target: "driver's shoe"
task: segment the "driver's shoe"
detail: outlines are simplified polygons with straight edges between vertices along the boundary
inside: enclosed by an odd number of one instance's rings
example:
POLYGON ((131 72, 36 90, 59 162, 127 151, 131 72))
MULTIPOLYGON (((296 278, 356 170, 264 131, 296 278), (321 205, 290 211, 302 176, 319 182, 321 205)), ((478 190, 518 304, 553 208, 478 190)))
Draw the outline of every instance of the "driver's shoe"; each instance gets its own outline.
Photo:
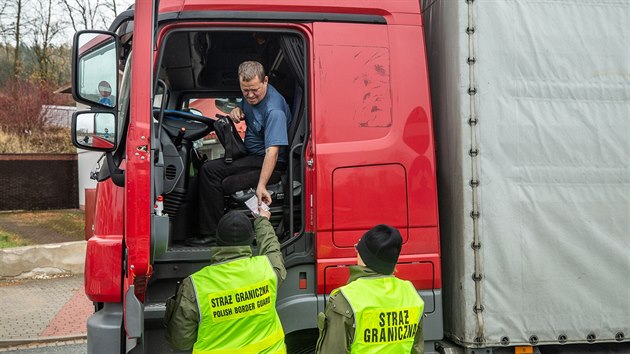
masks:
POLYGON ((201 236, 196 238, 190 238, 186 239, 185 243, 187 246, 198 247, 203 247, 216 246, 216 237, 214 236, 205 236, 201 236))

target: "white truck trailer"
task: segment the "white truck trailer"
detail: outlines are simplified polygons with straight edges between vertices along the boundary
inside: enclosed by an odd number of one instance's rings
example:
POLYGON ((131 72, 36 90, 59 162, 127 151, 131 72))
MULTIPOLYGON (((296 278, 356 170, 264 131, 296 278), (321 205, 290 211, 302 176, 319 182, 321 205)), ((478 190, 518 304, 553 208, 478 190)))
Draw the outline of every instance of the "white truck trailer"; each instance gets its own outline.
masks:
MULTIPOLYGON (((514 352, 513 346, 537 346, 541 352, 629 352, 630 322, 630 0, 454 0, 428 1, 423 4, 436 139, 444 297, 444 336, 469 352, 491 353, 505 350, 514 352)), ((444 344, 440 351, 453 350, 444 344)))

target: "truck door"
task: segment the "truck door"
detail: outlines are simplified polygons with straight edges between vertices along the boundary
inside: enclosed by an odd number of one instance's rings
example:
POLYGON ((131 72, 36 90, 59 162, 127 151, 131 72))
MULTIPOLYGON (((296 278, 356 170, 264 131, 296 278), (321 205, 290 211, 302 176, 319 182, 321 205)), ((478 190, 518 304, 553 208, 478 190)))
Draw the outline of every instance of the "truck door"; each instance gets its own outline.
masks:
POLYGON ((414 26, 390 26, 386 24, 336 23, 315 23, 313 27, 314 116, 312 133, 316 192, 313 197, 317 237, 316 242, 318 281, 318 293, 327 293, 346 282, 348 277, 347 266, 357 262, 353 246, 365 231, 377 224, 384 223, 400 229, 404 243, 397 274, 401 278, 412 281, 417 289, 432 290, 439 286, 439 242, 435 169, 428 83, 420 23, 414 26))
POLYGON ((150 263, 150 215, 152 211, 151 192, 150 140, 152 119, 153 55, 154 1, 136 1, 132 49, 132 62, 129 122, 126 140, 126 174, 125 225, 124 234, 125 238, 126 264, 124 284, 124 317, 129 349, 133 348, 137 339, 141 338, 143 331, 143 303, 147 283, 152 271, 150 263))

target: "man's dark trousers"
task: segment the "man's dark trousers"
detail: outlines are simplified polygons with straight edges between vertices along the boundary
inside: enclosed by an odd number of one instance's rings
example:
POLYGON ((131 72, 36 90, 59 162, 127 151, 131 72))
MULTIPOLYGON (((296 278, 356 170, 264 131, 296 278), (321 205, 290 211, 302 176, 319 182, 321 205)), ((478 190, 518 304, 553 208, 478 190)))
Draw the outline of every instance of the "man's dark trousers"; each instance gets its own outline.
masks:
POLYGON ((231 164, 226 164, 223 158, 208 161, 202 165, 199 171, 199 234, 204 238, 209 236, 214 237, 219 219, 224 215, 224 192, 222 186, 222 180, 227 177, 239 173, 248 172, 252 170, 256 170, 260 171, 264 160, 264 156, 249 155, 236 160, 233 160, 231 164))

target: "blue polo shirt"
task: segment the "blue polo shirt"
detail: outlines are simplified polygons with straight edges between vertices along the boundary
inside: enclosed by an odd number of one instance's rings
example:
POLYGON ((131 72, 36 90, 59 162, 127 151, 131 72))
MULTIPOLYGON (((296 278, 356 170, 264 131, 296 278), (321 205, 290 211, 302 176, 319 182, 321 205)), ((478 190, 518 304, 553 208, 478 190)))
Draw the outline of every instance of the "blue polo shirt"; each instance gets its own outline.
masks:
POLYGON ((272 85, 268 84, 266 95, 257 105, 251 106, 244 98, 240 106, 244 112, 247 126, 245 137, 245 146, 249 154, 263 156, 265 155, 265 149, 271 146, 280 146, 278 161, 286 163, 287 159, 288 133, 288 129, 292 118, 289 107, 285 100, 282 96, 272 85))

